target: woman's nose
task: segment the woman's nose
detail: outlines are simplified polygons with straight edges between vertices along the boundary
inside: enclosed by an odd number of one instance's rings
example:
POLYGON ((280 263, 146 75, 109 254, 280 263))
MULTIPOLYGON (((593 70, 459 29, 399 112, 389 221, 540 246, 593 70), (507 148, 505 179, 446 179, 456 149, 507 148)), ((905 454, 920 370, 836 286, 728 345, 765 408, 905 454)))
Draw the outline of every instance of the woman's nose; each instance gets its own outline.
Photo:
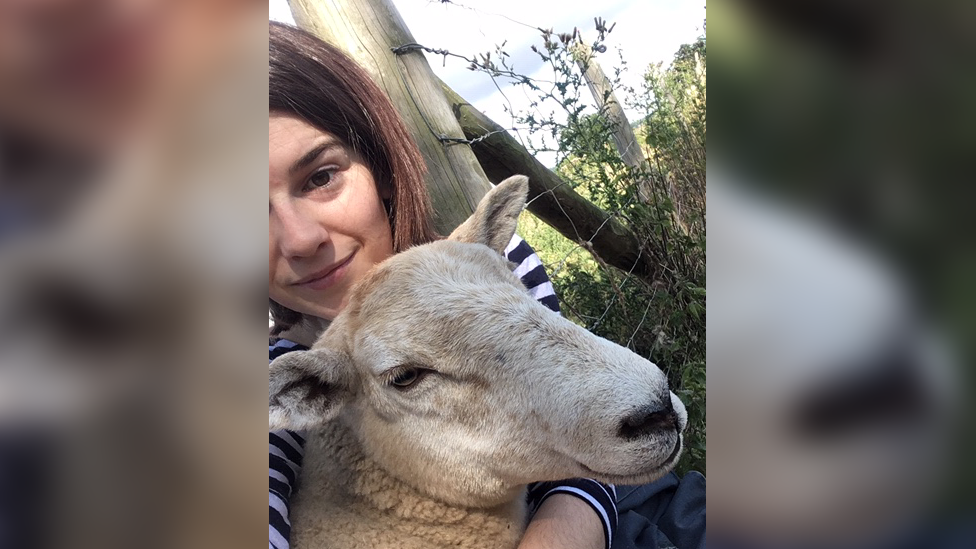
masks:
POLYGON ((284 257, 291 258, 300 258, 313 256, 324 244, 330 241, 330 234, 326 227, 311 216, 303 215, 299 212, 291 211, 277 214, 277 239, 279 250, 284 257))

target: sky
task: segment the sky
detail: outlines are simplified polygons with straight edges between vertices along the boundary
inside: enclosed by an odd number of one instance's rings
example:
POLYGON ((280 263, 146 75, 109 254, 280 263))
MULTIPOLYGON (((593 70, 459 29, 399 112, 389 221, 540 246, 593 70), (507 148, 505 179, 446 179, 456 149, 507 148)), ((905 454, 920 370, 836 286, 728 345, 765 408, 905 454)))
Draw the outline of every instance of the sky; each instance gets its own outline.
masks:
MULTIPOLYGON (((453 0, 447 4, 436 0, 392 0, 417 42, 431 48, 444 49, 471 57, 476 53, 494 52, 496 45, 506 41, 505 48, 519 73, 545 78, 542 63, 529 48, 531 44, 541 45, 541 36, 536 27, 552 28, 557 34, 579 28, 585 41, 595 40, 594 17, 602 17, 610 25, 616 23, 606 42, 607 52, 596 57, 606 73, 611 76, 619 63, 618 47, 628 65, 622 83, 638 88, 645 70, 651 62, 669 63, 680 45, 693 42, 702 32, 702 24, 705 18, 705 0, 510 0, 453 0)), ((515 125, 511 115, 505 112, 504 105, 511 104, 516 111, 527 109, 529 100, 524 93, 503 82, 498 82, 504 95, 488 75, 468 70, 466 61, 442 57, 428 54, 427 58, 434 72, 460 95, 500 125, 510 127, 515 125)), ((269 19, 293 23, 286 0, 269 0, 269 19)), ((627 112, 632 122, 638 113, 627 112)))

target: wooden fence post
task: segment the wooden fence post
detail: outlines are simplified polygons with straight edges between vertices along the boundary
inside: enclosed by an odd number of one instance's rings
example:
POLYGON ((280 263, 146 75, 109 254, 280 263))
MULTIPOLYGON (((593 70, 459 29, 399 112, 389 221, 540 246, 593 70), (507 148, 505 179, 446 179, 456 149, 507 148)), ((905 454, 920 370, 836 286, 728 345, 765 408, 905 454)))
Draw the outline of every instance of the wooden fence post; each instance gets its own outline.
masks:
POLYGON ((598 109, 604 112, 614 128, 612 137, 619 152, 625 164, 633 169, 641 169, 646 168, 646 159, 634 132, 613 89, 612 85, 592 53, 590 46, 578 40, 572 48, 573 55, 584 77, 598 109))

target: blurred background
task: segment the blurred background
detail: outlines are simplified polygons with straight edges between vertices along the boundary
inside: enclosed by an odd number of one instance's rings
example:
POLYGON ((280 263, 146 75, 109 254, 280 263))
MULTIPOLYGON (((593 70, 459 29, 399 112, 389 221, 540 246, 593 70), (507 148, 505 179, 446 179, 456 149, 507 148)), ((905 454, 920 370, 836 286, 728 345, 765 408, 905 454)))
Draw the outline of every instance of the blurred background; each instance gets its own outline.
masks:
POLYGON ((265 442, 264 283, 267 24, 263 4, 225 0, 1 0, 0 5, 0 525, 0 547, 262 547, 265 539, 265 442))
POLYGON ((708 500, 710 544, 734 547, 974 547, 972 374, 976 257, 972 175, 974 109, 973 34, 965 29, 975 16, 973 3, 954 1, 921 2, 831 1, 773 2, 746 0, 711 4, 713 133, 709 151, 708 358, 709 479, 708 500))

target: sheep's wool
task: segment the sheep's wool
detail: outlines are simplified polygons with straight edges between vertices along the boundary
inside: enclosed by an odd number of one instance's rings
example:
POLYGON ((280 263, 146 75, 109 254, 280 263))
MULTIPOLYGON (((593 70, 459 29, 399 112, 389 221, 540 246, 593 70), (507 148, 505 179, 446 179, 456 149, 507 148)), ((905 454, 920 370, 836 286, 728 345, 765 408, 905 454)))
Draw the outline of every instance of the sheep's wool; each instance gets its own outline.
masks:
POLYGON ((435 501, 384 471, 365 455, 354 435, 336 420, 308 434, 305 462, 301 479, 301 488, 296 495, 292 519, 292 538, 295 549, 325 547, 345 549, 429 549, 433 548, 496 549, 517 546, 525 527, 525 498, 499 508, 487 509, 460 508, 435 501))

